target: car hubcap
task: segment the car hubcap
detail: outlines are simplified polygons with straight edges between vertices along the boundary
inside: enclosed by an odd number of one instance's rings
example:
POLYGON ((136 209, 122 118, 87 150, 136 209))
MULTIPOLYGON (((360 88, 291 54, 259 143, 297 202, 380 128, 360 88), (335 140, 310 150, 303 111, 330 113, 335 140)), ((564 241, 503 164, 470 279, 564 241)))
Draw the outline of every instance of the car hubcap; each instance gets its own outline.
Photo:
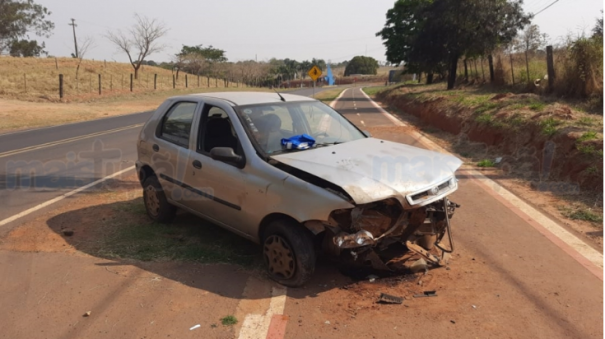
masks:
POLYGON ((295 264, 293 256, 293 253, 285 239, 278 235, 272 235, 265 240, 264 247, 264 257, 270 273, 282 279, 289 279, 295 274, 295 264))
POLYGON ((152 186, 148 186, 145 191, 144 200, 145 198, 145 204, 149 212, 153 217, 157 217, 159 213, 160 205, 159 199, 157 195, 156 189, 152 186))

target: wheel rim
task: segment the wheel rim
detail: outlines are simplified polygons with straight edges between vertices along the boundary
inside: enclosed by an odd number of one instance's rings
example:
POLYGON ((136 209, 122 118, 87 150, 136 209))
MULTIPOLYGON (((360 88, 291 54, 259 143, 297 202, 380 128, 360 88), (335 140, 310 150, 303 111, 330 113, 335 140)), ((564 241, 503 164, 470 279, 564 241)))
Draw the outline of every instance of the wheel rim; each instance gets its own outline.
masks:
POLYGON ((295 265, 294 256, 289 244, 288 244, 284 238, 278 235, 272 235, 265 240, 264 247, 264 256, 269 272, 275 276, 284 279, 289 279, 295 274, 295 265))
POLYGON ((148 211, 153 217, 157 217, 159 214, 160 204, 156 189, 152 186, 151 185, 146 187, 144 196, 145 202, 146 207, 148 211))

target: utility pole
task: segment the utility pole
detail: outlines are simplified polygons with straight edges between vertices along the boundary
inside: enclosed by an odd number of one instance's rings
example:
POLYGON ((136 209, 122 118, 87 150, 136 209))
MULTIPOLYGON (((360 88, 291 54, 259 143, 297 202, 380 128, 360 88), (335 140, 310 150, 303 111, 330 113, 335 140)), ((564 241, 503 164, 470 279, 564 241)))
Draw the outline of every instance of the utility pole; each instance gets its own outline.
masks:
POLYGON ((73 30, 74 41, 75 49, 75 58, 79 58, 79 56, 77 42, 75 28, 77 26, 75 23, 75 19, 72 18, 71 21, 70 25, 69 23, 68 25, 72 26, 73 30))

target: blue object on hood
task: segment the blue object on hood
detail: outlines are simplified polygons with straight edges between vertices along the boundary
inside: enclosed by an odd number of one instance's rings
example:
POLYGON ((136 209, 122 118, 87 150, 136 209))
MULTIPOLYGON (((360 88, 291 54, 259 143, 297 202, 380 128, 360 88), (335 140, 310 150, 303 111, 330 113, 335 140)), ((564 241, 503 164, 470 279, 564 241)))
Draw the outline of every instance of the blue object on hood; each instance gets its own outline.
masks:
POLYGON ((286 149, 307 149, 311 147, 315 144, 315 140, 312 136, 305 134, 300 135, 296 135, 289 138, 285 138, 281 139, 282 146, 286 149))

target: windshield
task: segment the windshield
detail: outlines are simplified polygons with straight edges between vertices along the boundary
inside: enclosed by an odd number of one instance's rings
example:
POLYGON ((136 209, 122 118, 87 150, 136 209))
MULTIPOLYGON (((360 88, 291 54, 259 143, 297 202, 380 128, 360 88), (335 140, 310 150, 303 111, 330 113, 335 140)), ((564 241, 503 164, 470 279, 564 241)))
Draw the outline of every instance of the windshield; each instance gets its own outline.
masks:
POLYGON ((310 101, 306 102, 277 103, 241 106, 238 113, 242 116, 244 122, 251 135, 266 154, 273 154, 286 151, 282 146, 281 140, 295 136, 305 134, 309 135, 315 139, 315 146, 331 145, 365 138, 364 134, 332 108, 320 102, 310 101))

